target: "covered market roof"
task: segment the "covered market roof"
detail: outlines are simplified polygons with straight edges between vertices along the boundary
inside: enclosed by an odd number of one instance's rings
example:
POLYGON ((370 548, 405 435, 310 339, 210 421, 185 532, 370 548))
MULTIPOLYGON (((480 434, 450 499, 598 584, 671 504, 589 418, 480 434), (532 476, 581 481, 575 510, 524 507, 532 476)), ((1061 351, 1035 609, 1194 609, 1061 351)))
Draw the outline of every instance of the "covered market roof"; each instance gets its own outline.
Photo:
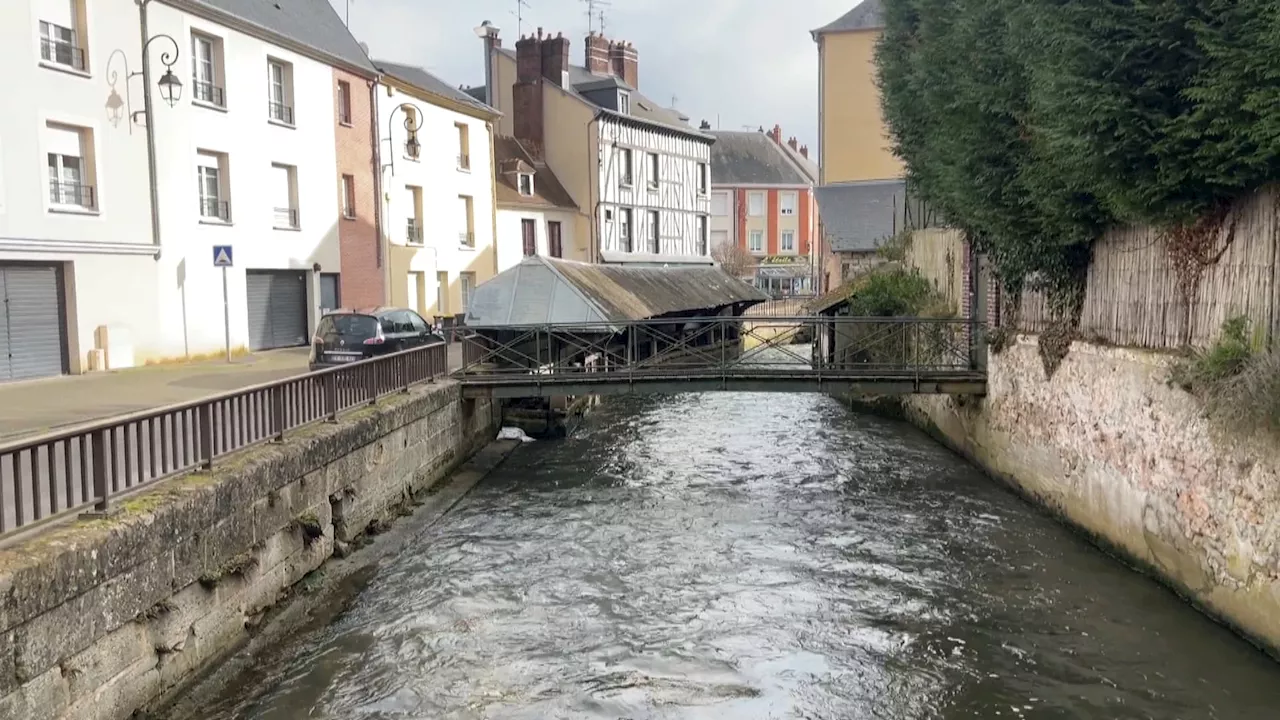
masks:
POLYGON ((550 324, 604 323, 646 319, 676 313, 717 309, 737 303, 755 304, 769 299, 761 291, 725 273, 717 267, 671 267, 665 268, 591 264, 533 256, 474 289, 466 320, 466 326, 475 330, 550 324))

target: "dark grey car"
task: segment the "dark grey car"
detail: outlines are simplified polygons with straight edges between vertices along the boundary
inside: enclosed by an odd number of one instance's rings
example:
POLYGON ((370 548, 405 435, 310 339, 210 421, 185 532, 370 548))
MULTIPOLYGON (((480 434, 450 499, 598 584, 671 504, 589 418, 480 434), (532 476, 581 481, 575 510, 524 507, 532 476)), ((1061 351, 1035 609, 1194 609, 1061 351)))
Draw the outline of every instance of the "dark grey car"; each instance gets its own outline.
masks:
POLYGON ((402 308, 380 307, 361 310, 348 309, 333 311, 322 317, 312 341, 310 364, 311 370, 333 367, 427 345, 446 342, 444 337, 432 330, 428 323, 415 311, 402 308))

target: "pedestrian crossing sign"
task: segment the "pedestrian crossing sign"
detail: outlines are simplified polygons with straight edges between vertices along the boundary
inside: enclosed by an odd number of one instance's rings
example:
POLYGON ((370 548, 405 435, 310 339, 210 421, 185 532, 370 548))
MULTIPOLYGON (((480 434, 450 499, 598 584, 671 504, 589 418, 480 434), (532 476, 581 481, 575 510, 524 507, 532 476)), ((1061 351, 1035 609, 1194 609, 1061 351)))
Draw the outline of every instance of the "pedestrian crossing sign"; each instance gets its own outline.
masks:
POLYGON ((227 245, 221 246, 213 246, 213 261, 214 267, 231 267, 233 263, 232 259, 233 255, 232 250, 232 246, 227 245))

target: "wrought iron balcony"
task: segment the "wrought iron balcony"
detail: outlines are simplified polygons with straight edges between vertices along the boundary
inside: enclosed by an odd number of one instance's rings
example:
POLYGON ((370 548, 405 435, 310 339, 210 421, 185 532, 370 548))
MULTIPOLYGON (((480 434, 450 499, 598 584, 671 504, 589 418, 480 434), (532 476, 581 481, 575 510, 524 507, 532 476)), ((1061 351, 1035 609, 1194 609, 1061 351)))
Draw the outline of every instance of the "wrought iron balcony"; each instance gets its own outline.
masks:
POLYGON ((87 209, 94 209, 96 205, 94 187, 78 183, 70 183, 50 181, 50 202, 57 205, 81 207, 87 209))
POLYGON ((220 108, 225 107, 225 98, 223 88, 217 86, 210 82, 204 82, 197 80, 193 80, 193 94, 192 96, 194 100, 216 106, 220 108))
POLYGON ((423 226, 414 218, 407 219, 406 236, 406 241, 411 244, 423 244, 423 226))
POLYGON ((292 107, 283 103, 269 102, 269 111, 271 119, 289 125, 294 125, 294 115, 292 107))
POLYGON ((230 222, 231 218, 229 201, 221 200, 217 198, 205 197, 200 198, 200 213, 201 217, 213 220, 218 220, 224 222, 230 222))
POLYGON ((41 56, 43 60, 72 68, 83 72, 86 68, 84 50, 69 42, 57 40, 41 39, 41 56))
POLYGON ((278 229, 299 229, 299 211, 295 208, 274 208, 274 227, 278 229))

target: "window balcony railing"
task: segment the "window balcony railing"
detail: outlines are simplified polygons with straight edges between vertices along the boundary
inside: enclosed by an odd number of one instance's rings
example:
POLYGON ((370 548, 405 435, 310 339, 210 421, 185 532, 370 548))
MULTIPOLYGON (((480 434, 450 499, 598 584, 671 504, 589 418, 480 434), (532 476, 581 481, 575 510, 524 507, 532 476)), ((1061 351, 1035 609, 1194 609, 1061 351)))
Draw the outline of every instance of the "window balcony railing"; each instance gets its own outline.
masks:
POLYGON ((406 233, 406 241, 411 244, 423 244, 423 228, 420 222, 415 219, 411 218, 407 220, 406 233))
POLYGON ((462 170, 470 170, 470 159, 468 154, 459 154, 457 160, 458 164, 458 168, 462 170))
POLYGON ((277 229, 299 229, 299 210, 295 208, 274 208, 274 227, 277 229))
POLYGON ((473 247, 475 243, 475 236, 473 232, 460 232, 459 237, 460 243, 464 246, 473 247))
POLYGON ((192 96, 194 100, 216 106, 220 108, 225 107, 225 102, 224 89, 210 82, 204 82, 197 80, 193 80, 193 94, 192 96))
POLYGON ((269 110, 270 118, 276 121, 289 125, 294 125, 294 113, 292 107, 283 103, 273 102, 269 102, 269 110))
POLYGON ((204 218, 226 222, 230 222, 231 217, 230 210, 229 201, 221 200, 217 198, 205 197, 200 199, 200 215, 204 218))
POLYGON ((92 186, 76 183, 70 183, 50 181, 50 202, 57 205, 74 206, 89 209, 95 209, 95 192, 92 186))
POLYGON ((84 50, 71 43, 57 40, 42 39, 41 44, 41 56, 43 60, 72 68, 79 71, 86 71, 84 50))

